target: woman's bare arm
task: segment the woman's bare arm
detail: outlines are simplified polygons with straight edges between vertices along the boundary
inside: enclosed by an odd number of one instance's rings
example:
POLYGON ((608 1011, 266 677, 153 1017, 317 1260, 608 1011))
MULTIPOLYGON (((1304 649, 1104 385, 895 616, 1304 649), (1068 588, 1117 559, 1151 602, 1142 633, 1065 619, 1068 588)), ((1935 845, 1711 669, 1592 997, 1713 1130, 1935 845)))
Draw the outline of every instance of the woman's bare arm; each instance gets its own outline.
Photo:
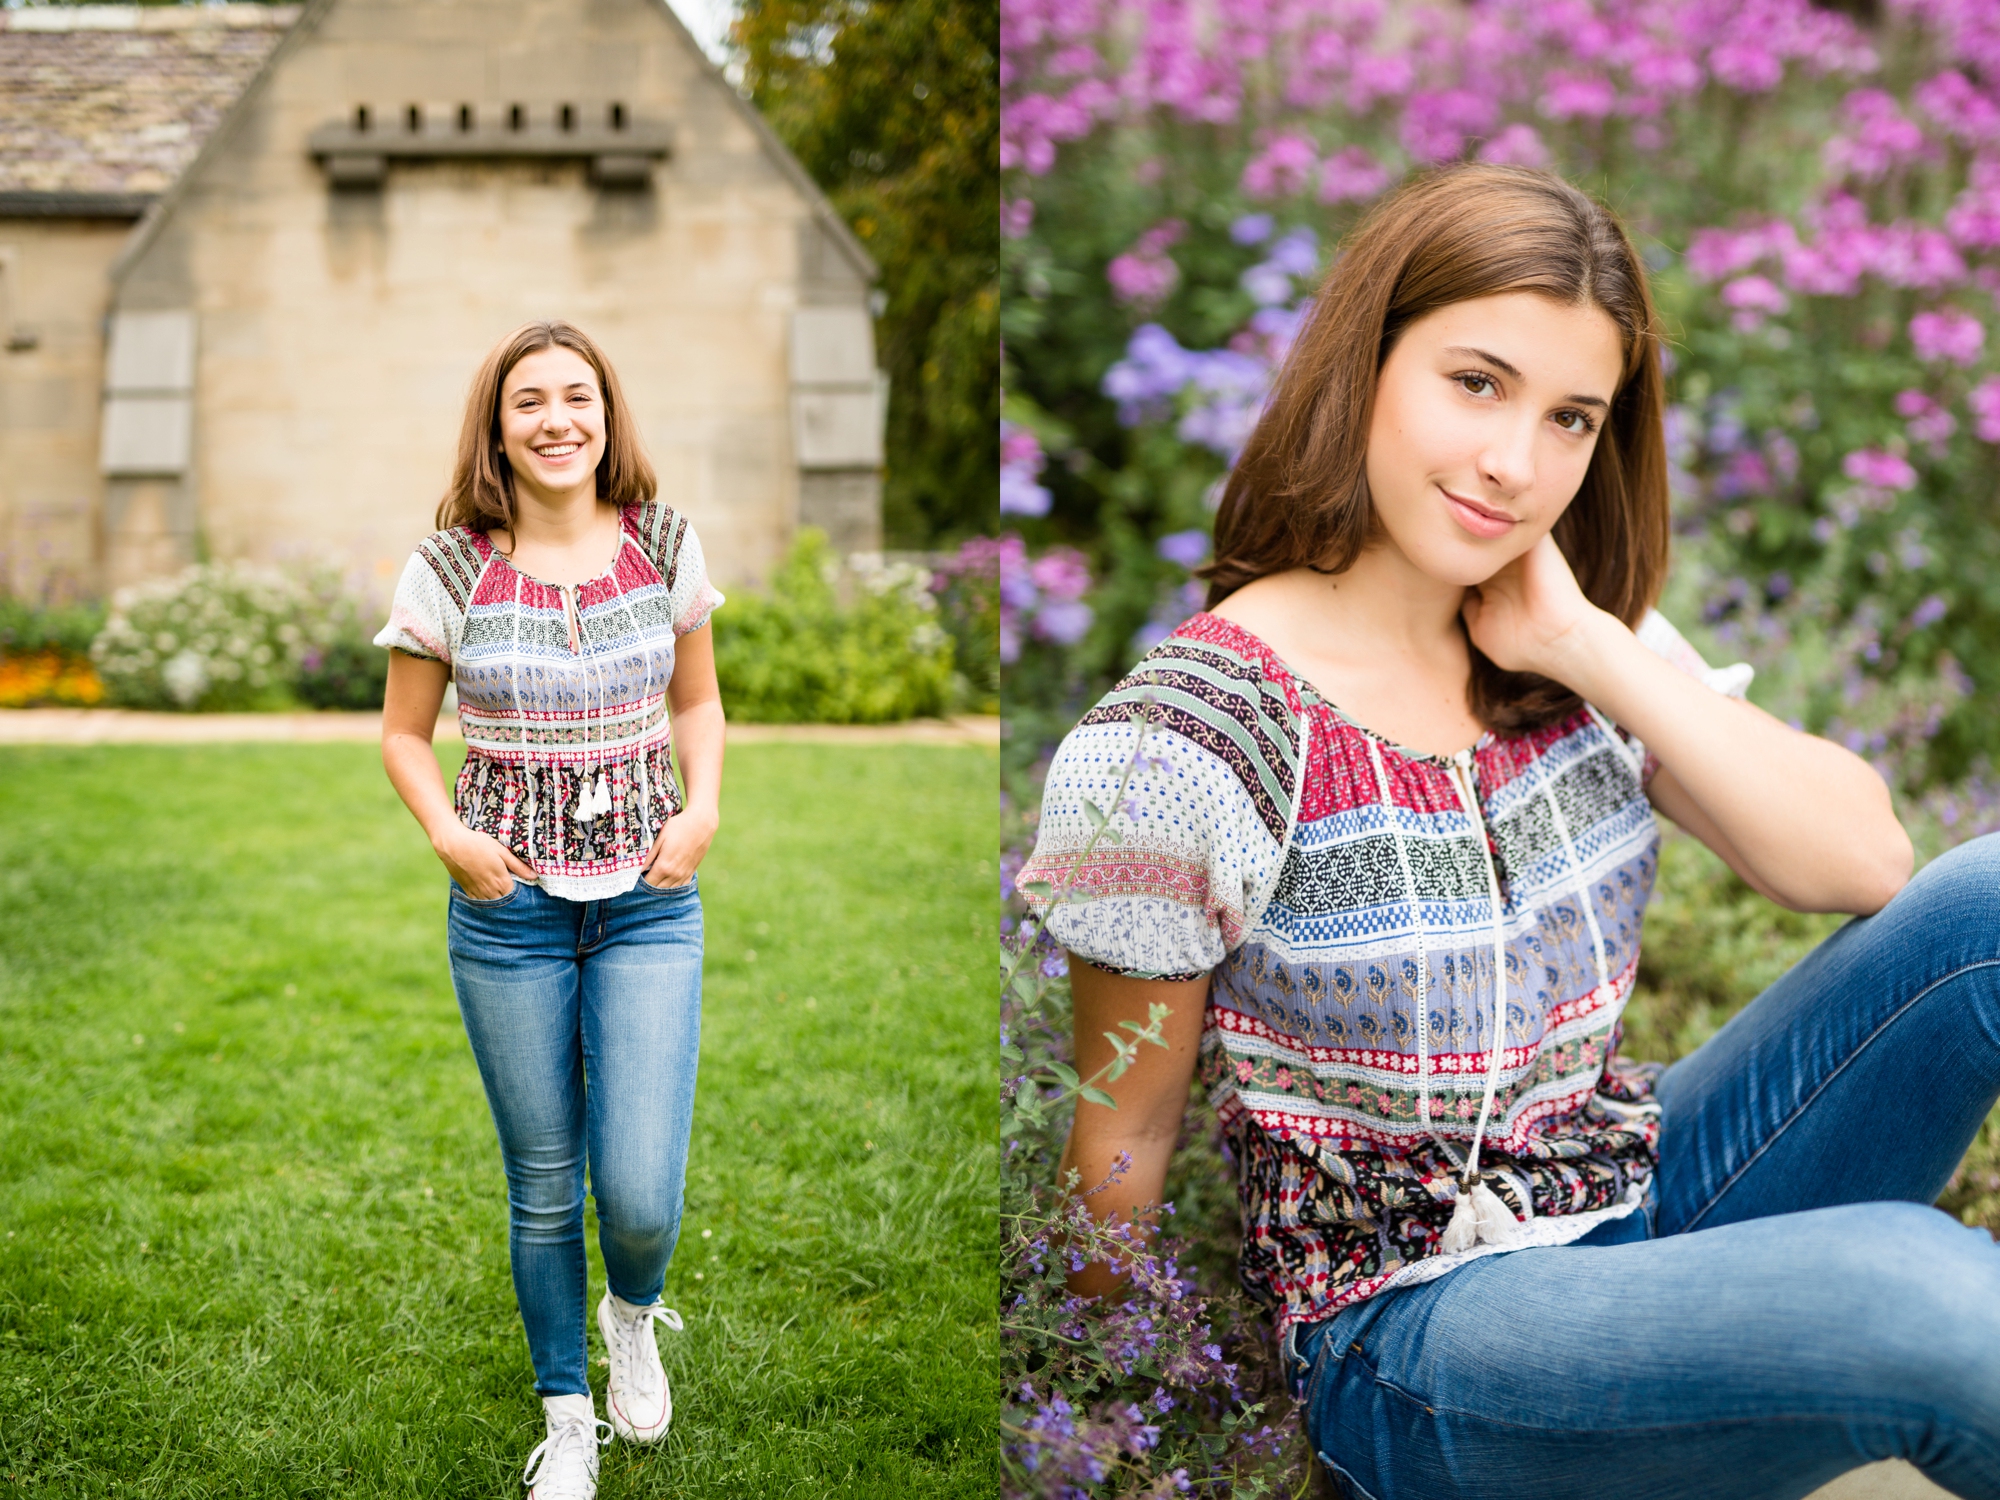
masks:
MULTIPOLYGON (((1209 983, 1208 976, 1186 981, 1139 980, 1109 973, 1071 955, 1070 966, 1077 1073, 1087 1081, 1112 1062, 1115 1052, 1105 1033, 1118 1034, 1123 1020, 1145 1025, 1155 1002, 1170 1009, 1162 1028, 1166 1047, 1140 1046, 1136 1060, 1117 1080, 1099 1085, 1116 1101, 1116 1110, 1079 1098, 1060 1169, 1079 1173, 1079 1190, 1087 1194, 1107 1180, 1122 1153, 1131 1161, 1119 1180, 1084 1200, 1097 1220, 1129 1220, 1134 1209, 1159 1203, 1184 1114, 1197 1053, 1209 983)), ((1067 1278, 1071 1291, 1092 1297, 1115 1291, 1123 1282, 1104 1262, 1096 1262, 1067 1278)))
POLYGON ((507 894, 516 875, 532 880, 535 872, 490 835, 469 831, 457 817, 432 749, 432 738, 450 673, 445 664, 392 649, 383 716, 382 753, 386 772, 402 800, 423 827, 435 852, 462 889, 477 899, 492 900, 507 894))
POLYGON ((678 638, 668 694, 674 739, 680 766, 684 804, 681 811, 670 819, 655 839, 644 878, 660 888, 683 885, 693 878, 719 827, 719 805, 726 732, 715 667, 712 627, 705 625, 678 638))
POLYGON ((1704 841, 1755 889, 1793 910, 1866 914, 1881 909, 1907 881, 1913 866, 1912 846, 1894 813, 1886 785, 1867 763, 1838 745, 1790 728, 1752 705, 1724 697, 1652 653, 1619 620, 1587 602, 1552 538, 1544 537, 1531 551, 1467 597, 1466 620, 1474 642, 1500 666, 1549 676, 1574 690, 1640 738, 1662 763, 1650 789, 1654 805, 1704 841))

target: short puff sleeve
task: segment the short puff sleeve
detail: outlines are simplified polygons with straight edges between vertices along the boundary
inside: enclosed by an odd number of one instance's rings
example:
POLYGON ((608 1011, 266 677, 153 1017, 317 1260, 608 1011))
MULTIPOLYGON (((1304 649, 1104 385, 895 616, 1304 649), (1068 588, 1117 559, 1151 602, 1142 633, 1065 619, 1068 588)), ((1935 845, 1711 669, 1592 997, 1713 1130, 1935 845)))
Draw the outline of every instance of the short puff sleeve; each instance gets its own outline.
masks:
POLYGON ((1129 716, 1099 707, 1062 741, 1045 781, 1036 848, 1015 882, 1032 908, 1046 912, 1048 932, 1064 947, 1096 967, 1127 976, 1154 979, 1190 979, 1215 968, 1241 941, 1281 861, 1281 843, 1230 762, 1184 735, 1157 724, 1142 730, 1129 716), (1104 813, 1109 827, 1093 844, 1097 822, 1090 809, 1104 813), (1118 788, 1129 764, 1134 768, 1120 801, 1118 788))
POLYGON ((676 636, 688 634, 707 624, 713 611, 725 602, 725 597, 714 588, 706 572, 704 552, 692 525, 682 517, 672 544, 673 552, 663 573, 669 584, 669 611, 676 636))
POLYGON ((403 651, 409 655, 451 664, 462 632, 464 612, 441 571, 433 540, 428 540, 413 552, 398 583, 387 624, 372 640, 375 646, 403 651))

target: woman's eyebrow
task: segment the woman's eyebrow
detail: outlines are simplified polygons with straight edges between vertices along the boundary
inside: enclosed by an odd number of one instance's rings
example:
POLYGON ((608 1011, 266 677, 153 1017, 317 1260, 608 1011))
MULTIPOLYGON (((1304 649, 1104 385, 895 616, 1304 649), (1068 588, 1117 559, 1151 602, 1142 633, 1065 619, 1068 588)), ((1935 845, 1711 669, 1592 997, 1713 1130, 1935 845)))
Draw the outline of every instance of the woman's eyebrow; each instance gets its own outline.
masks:
MULTIPOLYGON (((1447 354, 1471 356, 1489 364, 1511 378, 1519 380, 1524 378, 1521 371, 1511 363, 1488 351, 1468 346, 1450 346, 1442 351, 1447 354)), ((1608 402, 1601 398, 1585 394, 1569 394, 1562 399, 1571 403, 1608 410, 1608 402)))

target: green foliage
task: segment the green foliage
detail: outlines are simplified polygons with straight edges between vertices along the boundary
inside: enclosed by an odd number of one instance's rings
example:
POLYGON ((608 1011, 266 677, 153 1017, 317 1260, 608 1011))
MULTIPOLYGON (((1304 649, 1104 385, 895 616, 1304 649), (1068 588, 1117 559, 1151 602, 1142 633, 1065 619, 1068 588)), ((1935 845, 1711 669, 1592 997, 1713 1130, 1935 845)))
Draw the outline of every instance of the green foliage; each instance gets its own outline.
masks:
POLYGON ((0 654, 55 650, 71 656, 85 656, 105 621, 106 611, 102 605, 88 602, 65 605, 39 606, 0 592, 0 654))
POLYGON ((887 304, 877 323, 881 362, 891 379, 884 521, 891 546, 917 548, 992 530, 997 460, 999 286, 997 95, 998 6, 987 0, 744 0, 732 32, 751 97, 818 182, 880 265, 887 304))
POLYGON ((927 570, 906 565, 839 566, 822 531, 805 527, 788 552, 765 595, 737 589, 714 617, 716 664, 722 699, 729 718, 753 722, 879 723, 942 713, 948 708, 952 677, 952 643, 938 619, 927 570))
MULTIPOLYGON (((0 1161, 0 1489, 60 1498, 403 1496, 458 1500, 513 1494, 542 1424, 508 1273, 506 1187, 488 1113, 452 997, 444 948, 445 877, 366 745, 0 749, 0 1161)), ((991 953, 994 757, 972 748, 748 745, 730 753, 731 819, 701 872, 708 935, 701 1068, 681 1239, 664 1290, 688 1329, 660 1340, 677 1399, 672 1438, 653 1449, 618 1443, 604 1455, 604 1496, 976 1500, 995 1493, 995 1170, 985 957, 991 953)))

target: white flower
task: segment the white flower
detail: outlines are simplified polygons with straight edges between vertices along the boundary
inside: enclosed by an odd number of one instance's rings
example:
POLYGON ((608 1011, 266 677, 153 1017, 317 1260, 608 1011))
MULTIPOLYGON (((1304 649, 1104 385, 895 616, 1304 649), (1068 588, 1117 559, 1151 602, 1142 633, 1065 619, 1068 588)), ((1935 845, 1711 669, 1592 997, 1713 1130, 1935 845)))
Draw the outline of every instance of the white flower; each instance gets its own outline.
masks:
POLYGON ((208 687, 208 670, 203 658, 191 651, 182 651, 167 661, 161 671, 163 681, 169 693, 183 708, 192 707, 208 687))

